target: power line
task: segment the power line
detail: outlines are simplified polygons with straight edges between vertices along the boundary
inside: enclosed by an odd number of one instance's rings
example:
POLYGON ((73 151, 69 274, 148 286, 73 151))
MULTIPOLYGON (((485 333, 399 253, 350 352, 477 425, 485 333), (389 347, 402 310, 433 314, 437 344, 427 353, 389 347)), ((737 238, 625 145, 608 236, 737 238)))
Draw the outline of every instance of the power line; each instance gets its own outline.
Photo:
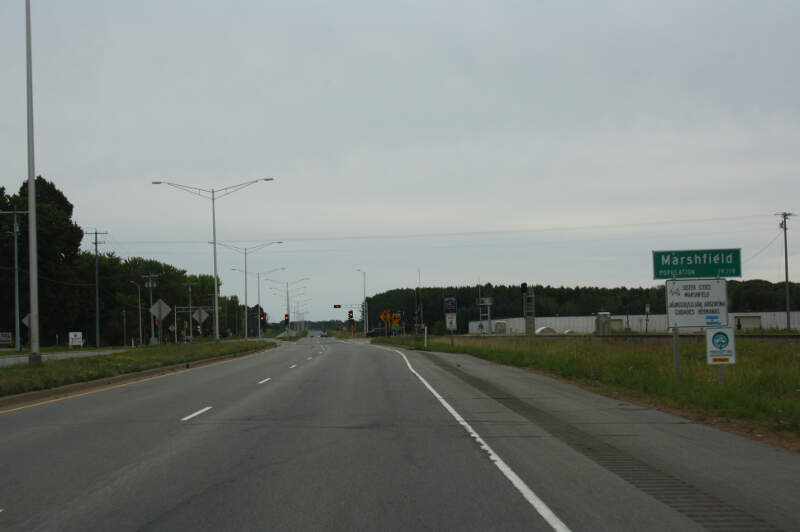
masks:
POLYGON ((747 263, 759 255, 773 244, 781 235, 781 231, 779 231, 771 241, 759 250, 759 251, 752 255, 750 257, 743 261, 743 265, 747 263))
MULTIPOLYGON (((683 225, 687 224, 742 220, 760 218, 766 218, 764 214, 756 214, 743 216, 656 221, 584 226, 574 226, 530 228, 513 228, 479 231, 445 232, 356 235, 334 236, 288 237, 281 238, 286 242, 323 241, 354 240, 392 239, 403 239, 449 237, 469 237, 473 236, 524 233, 558 232, 607 229, 664 225, 683 225)), ((116 242, 122 244, 207 244, 207 240, 148 240, 134 240, 128 241, 122 240, 116 242)), ((258 239, 243 239, 230 241, 240 243, 263 242, 263 238, 258 239)))

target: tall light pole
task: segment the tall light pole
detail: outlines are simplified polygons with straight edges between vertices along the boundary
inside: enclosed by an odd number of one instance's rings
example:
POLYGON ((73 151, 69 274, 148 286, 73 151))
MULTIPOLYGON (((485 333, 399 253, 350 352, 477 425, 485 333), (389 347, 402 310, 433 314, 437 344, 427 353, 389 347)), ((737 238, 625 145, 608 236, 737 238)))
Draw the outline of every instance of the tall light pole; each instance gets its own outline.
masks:
POLYGON ((249 318, 248 314, 249 310, 248 303, 248 288, 247 265, 247 260, 248 252, 252 253, 273 244, 282 244, 282 241, 275 241, 248 247, 242 247, 220 242, 216 243, 219 245, 235 251, 244 255, 244 286, 245 308, 245 333, 244 337, 246 341, 248 337, 248 324, 249 318))
POLYGON ((41 365, 39 326, 38 270, 37 216, 36 211, 36 189, 34 143, 33 103, 32 84, 32 60, 31 27, 30 0, 26 0, 26 61, 27 83, 26 87, 27 105, 27 139, 28 173, 29 250, 29 272, 30 316, 29 324, 30 338, 30 344, 29 365, 41 365))
POLYGON ((138 311, 139 333, 139 340, 140 340, 139 344, 142 345, 143 341, 142 326, 141 298, 141 286, 134 281, 128 281, 132 284, 136 285, 138 294, 138 311))
MULTIPOLYGON (((258 300, 257 305, 259 310, 258 329, 258 337, 261 338, 261 334, 260 313, 261 309, 260 286, 260 274, 267 274, 283 270, 285 270, 285 267, 280 267, 264 272, 256 272, 258 291, 258 300)), ((248 273, 247 270, 243 270, 238 268, 230 268, 233 270, 244 274, 246 279, 248 275, 252 275, 252 273, 248 273)), ((247 290, 245 287, 245 301, 247 301, 247 290)), ((247 310, 247 303, 244 304, 247 310)), ((246 332, 247 330, 247 326, 245 326, 246 332)))
POLYGON ((357 271, 362 273, 363 287, 363 307, 362 309, 363 313, 363 317, 364 337, 367 338, 368 322, 368 312, 366 298, 366 272, 358 268, 357 271))
POLYGON ((280 284, 285 286, 286 296, 286 314, 290 316, 290 310, 289 287, 302 281, 306 281, 311 280, 309 276, 304 278, 298 279, 294 281, 290 282, 279 281, 271 279, 264 279, 274 283, 280 284))
POLYGON ((215 201, 249 186, 262 181, 273 181, 275 178, 261 178, 218 189, 206 189, 164 181, 151 181, 155 185, 166 184, 173 187, 199 196, 211 200, 212 208, 212 227, 214 282, 213 300, 214 306, 214 330, 215 342, 220 342, 219 327, 219 308, 218 304, 219 292, 219 281, 217 267, 217 247, 216 230, 215 201))

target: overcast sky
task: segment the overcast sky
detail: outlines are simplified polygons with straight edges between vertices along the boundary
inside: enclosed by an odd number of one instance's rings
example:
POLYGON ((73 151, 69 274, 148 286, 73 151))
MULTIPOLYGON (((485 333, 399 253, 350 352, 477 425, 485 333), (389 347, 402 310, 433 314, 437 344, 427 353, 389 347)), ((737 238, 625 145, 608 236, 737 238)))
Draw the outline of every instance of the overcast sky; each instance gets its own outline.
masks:
MULTIPOLYGON (((616 2, 518 1, 452 2, 141 0, 135 2, 32 0, 37 173, 55 182, 75 205, 75 220, 86 230, 109 231, 103 249, 124 256, 150 256, 195 273, 211 273, 211 202, 150 181, 159 179, 216 189, 258 177, 275 177, 217 202, 218 239, 244 246, 284 240, 249 257, 250 271, 287 267, 277 278, 289 281, 304 277, 311 319, 342 317, 331 305, 360 302, 364 269, 369 293, 400 287, 425 286, 528 282, 557 285, 653 286, 651 250, 742 247, 744 279, 783 280, 783 252, 775 211, 800 211, 800 3, 793 1, 644 1, 616 2)), ((26 175, 24 0, 0 2, 0 184, 15 192, 26 175)), ((220 249, 221 293, 243 295, 242 256, 220 249)), ((800 282, 800 219, 789 224, 790 277, 800 282)), ((273 318, 284 314, 283 300, 262 288, 262 304, 273 318)), ((256 280, 251 281, 248 300, 256 302, 256 280)))

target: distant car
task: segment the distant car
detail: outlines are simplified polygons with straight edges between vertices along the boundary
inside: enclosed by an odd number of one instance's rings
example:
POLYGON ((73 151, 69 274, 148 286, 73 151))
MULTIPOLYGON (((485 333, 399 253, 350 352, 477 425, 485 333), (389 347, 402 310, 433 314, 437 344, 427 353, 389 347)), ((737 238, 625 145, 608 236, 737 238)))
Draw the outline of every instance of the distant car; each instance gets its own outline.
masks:
POLYGON ((376 329, 372 329, 367 333, 366 337, 376 337, 385 336, 385 330, 382 328, 374 328, 376 329))
POLYGON ((327 331, 322 331, 320 335, 320 337, 326 337, 328 336, 326 332, 327 331))

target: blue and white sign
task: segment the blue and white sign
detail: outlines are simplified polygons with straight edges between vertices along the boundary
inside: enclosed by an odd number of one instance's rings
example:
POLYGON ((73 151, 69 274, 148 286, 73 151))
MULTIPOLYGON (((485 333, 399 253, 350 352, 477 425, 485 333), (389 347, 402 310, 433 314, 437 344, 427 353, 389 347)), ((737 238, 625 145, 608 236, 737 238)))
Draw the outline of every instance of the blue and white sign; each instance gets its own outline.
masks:
POLYGON ((735 344, 734 329, 731 327, 720 327, 716 328, 706 328, 706 339, 707 363, 710 365, 735 364, 735 344))

